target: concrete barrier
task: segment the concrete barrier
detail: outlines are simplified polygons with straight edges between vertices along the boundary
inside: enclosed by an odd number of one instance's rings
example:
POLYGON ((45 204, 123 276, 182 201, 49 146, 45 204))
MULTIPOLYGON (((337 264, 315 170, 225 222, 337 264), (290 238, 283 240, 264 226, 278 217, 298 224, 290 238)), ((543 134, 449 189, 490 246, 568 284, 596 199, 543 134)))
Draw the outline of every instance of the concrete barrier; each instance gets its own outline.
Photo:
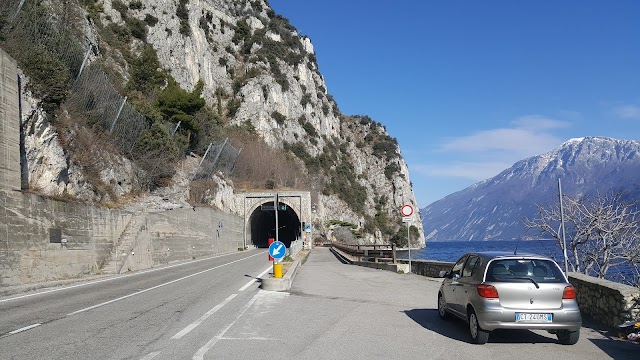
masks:
POLYGON ((282 278, 274 278, 272 274, 268 274, 264 276, 261 280, 260 288, 264 290, 271 291, 288 291, 291 287, 300 266, 305 262, 309 255, 309 252, 301 259, 295 260, 291 266, 287 271, 282 278))

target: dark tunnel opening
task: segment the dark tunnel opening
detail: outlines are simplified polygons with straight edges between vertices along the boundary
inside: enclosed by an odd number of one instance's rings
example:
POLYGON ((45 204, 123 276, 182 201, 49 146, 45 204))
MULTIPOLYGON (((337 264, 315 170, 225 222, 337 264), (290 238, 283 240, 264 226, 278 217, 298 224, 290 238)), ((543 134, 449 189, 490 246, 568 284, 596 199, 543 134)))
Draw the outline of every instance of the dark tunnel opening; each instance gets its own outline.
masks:
MULTIPOLYGON (((275 227, 275 211, 273 207, 274 202, 266 202, 254 210, 249 219, 251 239, 252 244, 259 248, 268 248, 268 238, 276 238, 275 227)), ((301 234, 301 223, 299 218, 293 209, 281 202, 280 201, 278 213, 278 240, 282 242, 288 249, 292 242, 299 238, 301 234)))

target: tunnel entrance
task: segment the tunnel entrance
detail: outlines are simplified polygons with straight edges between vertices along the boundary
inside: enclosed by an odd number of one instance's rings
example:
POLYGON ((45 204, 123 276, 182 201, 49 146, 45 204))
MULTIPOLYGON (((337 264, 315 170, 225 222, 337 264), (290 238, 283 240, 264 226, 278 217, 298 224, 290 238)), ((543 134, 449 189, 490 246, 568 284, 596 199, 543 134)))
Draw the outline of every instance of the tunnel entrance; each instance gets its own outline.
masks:
POLYGON ((300 238, 301 234, 301 223, 298 214, 289 206, 282 202, 279 202, 278 210, 274 209, 274 201, 269 202, 265 202, 259 206, 254 210, 249 218, 251 241, 253 245, 259 248, 265 248, 269 247, 268 238, 275 238, 275 212, 278 211, 278 240, 282 242, 288 249, 292 242, 300 238))

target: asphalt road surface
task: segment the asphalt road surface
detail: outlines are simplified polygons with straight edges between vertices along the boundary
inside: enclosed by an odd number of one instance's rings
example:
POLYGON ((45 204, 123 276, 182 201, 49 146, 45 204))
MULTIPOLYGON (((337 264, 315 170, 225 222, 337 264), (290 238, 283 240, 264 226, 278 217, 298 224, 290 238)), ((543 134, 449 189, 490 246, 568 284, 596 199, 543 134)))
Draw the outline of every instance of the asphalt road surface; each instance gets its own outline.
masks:
POLYGON ((589 325, 583 327, 579 343, 571 346, 560 345, 555 336, 542 331, 493 332, 486 345, 471 345, 465 322, 443 321, 437 316, 436 296, 440 280, 409 274, 401 274, 342 264, 325 248, 315 248, 301 267, 289 292, 273 292, 260 290, 255 280, 272 270, 266 251, 257 250, 193 261, 129 275, 107 278, 63 288, 55 288, 0 298, 0 359, 320 359, 565 359, 640 359, 640 345, 609 337, 606 332, 589 325))

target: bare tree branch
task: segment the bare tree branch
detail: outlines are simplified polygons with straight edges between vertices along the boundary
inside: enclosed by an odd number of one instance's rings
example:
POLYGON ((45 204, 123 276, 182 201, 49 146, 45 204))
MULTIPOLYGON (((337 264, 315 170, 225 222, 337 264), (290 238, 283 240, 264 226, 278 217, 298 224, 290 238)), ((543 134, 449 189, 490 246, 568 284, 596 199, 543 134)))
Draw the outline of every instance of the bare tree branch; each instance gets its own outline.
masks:
MULTIPOLYGON (((572 198, 564 195, 563 203, 567 252, 572 255, 568 258, 571 270, 603 278, 610 274, 612 269, 622 266, 631 269, 632 273, 627 276, 621 275, 626 283, 638 285, 640 277, 639 265, 640 261, 640 212, 636 202, 629 203, 622 201, 622 193, 602 195, 598 194, 589 200, 582 197, 572 198)), ((561 217, 559 203, 545 207, 537 204, 538 211, 535 219, 525 219, 525 226, 530 229, 539 229, 542 234, 546 234, 558 241, 560 248, 564 251, 560 228, 561 217)))

